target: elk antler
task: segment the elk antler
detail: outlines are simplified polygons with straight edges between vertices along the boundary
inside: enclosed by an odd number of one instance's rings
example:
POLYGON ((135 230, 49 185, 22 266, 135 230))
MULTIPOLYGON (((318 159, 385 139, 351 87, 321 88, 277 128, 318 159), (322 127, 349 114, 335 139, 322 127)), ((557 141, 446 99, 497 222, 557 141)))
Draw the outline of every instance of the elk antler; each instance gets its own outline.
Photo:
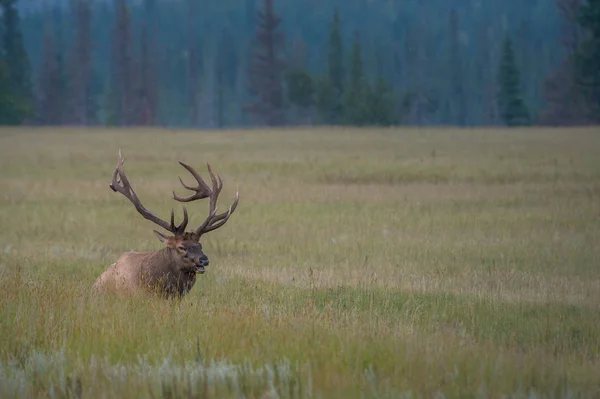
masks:
POLYGON ((179 179, 184 188, 196 192, 188 197, 180 197, 173 191, 173 198, 180 202, 189 202, 200 199, 206 198, 210 198, 210 205, 209 214, 205 221, 195 230, 195 234, 199 237, 224 225, 230 216, 236 209, 239 199, 239 192, 236 192, 236 197, 234 202, 228 210, 228 211, 220 214, 216 214, 217 209, 216 205, 218 197, 223 187, 223 181, 217 173, 217 177, 213 174, 211 166, 207 163, 208 169, 212 183, 212 189, 208 186, 199 174, 190 166, 180 161, 178 162, 191 173, 198 183, 196 187, 187 186, 179 176, 179 179))
POLYGON ((114 172, 112 182, 109 187, 115 192, 118 192, 122 194, 132 202, 136 209, 144 218, 153 222, 168 231, 176 235, 180 235, 184 233, 188 222, 188 214, 184 205, 183 208, 183 221, 177 227, 174 222, 174 212, 171 208, 171 213, 170 224, 156 216, 143 206, 130 184, 123 169, 124 158, 122 156, 120 148, 119 150, 119 159, 117 167, 114 172))

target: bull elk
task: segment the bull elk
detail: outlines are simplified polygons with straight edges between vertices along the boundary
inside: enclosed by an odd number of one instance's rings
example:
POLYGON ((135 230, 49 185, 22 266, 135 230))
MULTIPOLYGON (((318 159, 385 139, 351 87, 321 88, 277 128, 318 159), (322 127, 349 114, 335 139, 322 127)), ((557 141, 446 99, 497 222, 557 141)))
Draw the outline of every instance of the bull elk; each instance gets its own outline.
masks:
POLYGON ((183 220, 179 225, 175 225, 173 208, 171 212, 170 224, 156 216, 143 206, 128 180, 123 169, 124 158, 119 150, 119 159, 110 186, 113 191, 123 194, 144 218, 156 224, 172 234, 168 236, 154 229, 155 234, 166 247, 152 252, 125 252, 97 278, 93 286, 96 290, 112 289, 121 292, 132 292, 140 289, 161 294, 170 297, 177 296, 181 297, 189 292, 196 282, 196 275, 204 273, 210 261, 203 251, 200 239, 203 235, 224 225, 235 210, 239 200, 239 192, 230 208, 225 212, 217 214, 217 200, 223 186, 222 178, 213 174, 210 164, 207 164, 212 184, 211 189, 196 171, 190 166, 180 161, 179 162, 196 180, 197 186, 189 186, 179 177, 182 187, 195 192, 187 197, 180 197, 173 190, 173 199, 182 203, 188 203, 200 199, 209 198, 209 215, 199 227, 192 231, 185 231, 188 223, 188 212, 183 204, 183 220))

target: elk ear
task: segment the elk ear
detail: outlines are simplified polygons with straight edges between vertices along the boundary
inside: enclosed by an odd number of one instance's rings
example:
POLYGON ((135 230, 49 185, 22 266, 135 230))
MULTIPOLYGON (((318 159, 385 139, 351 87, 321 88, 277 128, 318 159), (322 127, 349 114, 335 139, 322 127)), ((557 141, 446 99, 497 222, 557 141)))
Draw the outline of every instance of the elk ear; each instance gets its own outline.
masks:
POLYGON ((168 237, 159 232, 155 230, 153 230, 153 231, 158 238, 162 243, 167 244, 168 240, 168 237))

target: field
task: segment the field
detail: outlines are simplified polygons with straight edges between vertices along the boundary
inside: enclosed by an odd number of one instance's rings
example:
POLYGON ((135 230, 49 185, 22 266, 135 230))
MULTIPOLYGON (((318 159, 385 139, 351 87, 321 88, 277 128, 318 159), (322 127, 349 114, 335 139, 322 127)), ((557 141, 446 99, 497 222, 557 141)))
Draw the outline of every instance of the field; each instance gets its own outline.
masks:
MULTIPOLYGON (((460 130, 456 129, 342 129, 204 132, 163 130, 0 129, 0 397, 302 398, 598 398, 600 394, 600 133, 597 129, 460 130), (124 197, 108 189, 121 147, 127 174, 144 205, 166 219, 172 206, 181 219, 181 206, 170 198, 173 190, 184 193, 176 176, 192 181, 176 160, 188 161, 207 177, 205 163, 209 161, 225 181, 219 209, 229 207, 239 187, 240 205, 225 226, 203 238, 203 246, 212 263, 183 301, 167 301, 148 296, 93 295, 90 288, 97 276, 125 250, 147 251, 162 248, 151 230, 157 227, 142 218, 124 197)), ((207 217, 208 201, 187 205, 194 226, 207 217)))

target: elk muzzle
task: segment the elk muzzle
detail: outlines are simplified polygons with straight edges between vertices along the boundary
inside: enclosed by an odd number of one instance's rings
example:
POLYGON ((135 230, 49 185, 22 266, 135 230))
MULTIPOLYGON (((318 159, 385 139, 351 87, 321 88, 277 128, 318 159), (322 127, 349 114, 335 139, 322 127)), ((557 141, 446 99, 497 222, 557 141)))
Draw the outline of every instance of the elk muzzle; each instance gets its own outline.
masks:
POLYGON ((204 255, 199 258, 197 262, 195 262, 195 269, 196 273, 201 274, 202 274, 206 271, 205 269, 209 264, 208 256, 204 255))

